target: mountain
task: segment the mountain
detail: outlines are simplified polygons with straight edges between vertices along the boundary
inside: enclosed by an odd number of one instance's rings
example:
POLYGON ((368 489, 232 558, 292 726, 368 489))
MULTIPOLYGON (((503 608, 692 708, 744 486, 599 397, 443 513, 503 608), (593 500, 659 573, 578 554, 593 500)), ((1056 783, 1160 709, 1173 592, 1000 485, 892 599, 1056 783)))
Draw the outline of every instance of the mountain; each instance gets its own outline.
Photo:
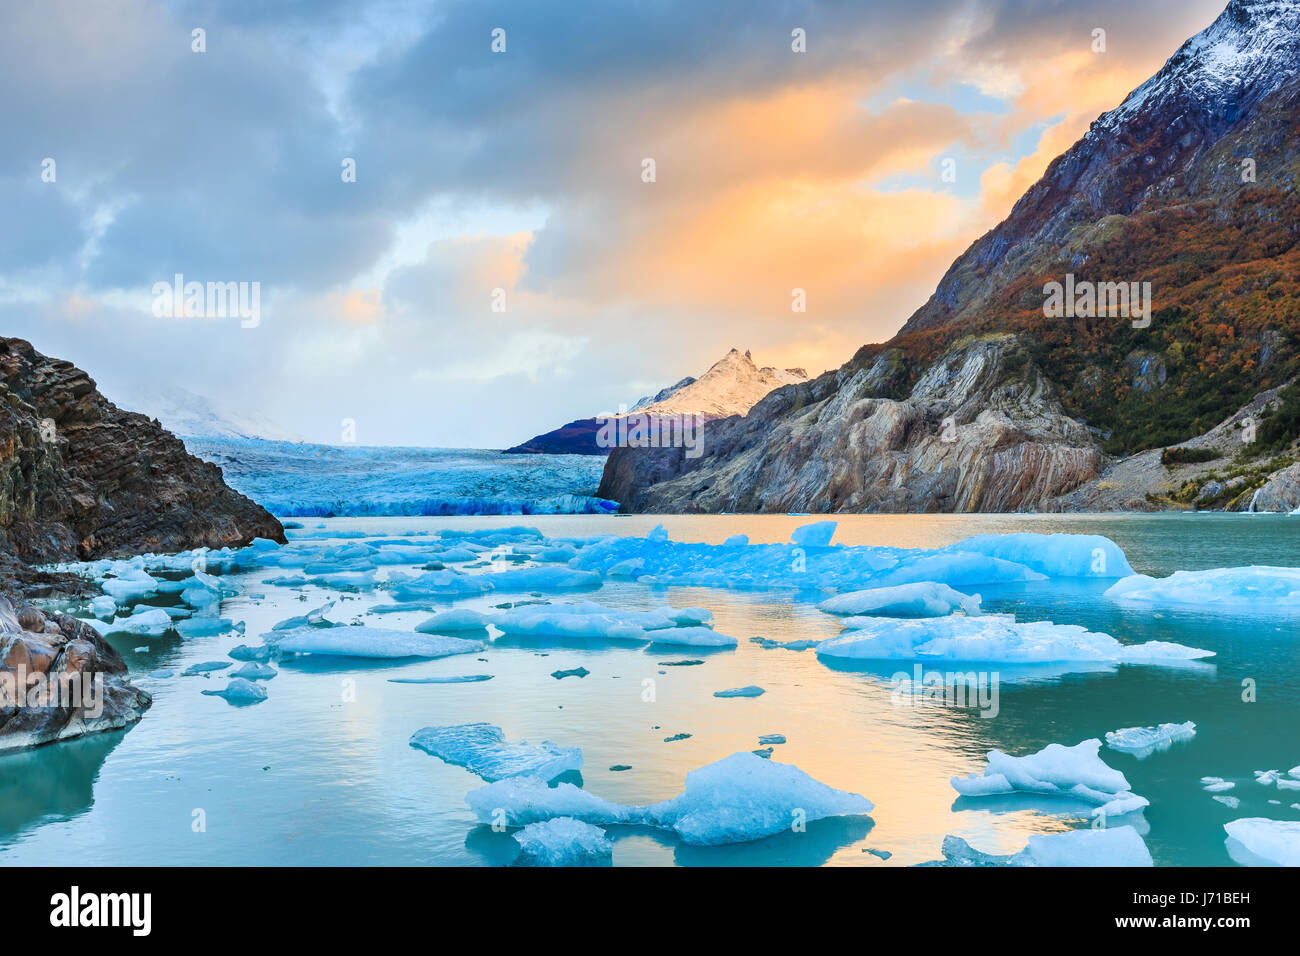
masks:
MULTIPOLYGON (((717 418, 744 414, 773 389, 808 380, 803 369, 758 368, 748 351, 743 353, 733 348, 698 379, 688 377, 652 396, 642 398, 626 412, 650 415, 673 415, 686 414, 717 418)), ((598 417, 571 422, 510 449, 504 453, 568 453, 607 455, 610 449, 597 445, 596 438, 602 424, 598 417)))
POLYGON ((124 403, 124 407, 156 419, 171 433, 187 438, 258 438, 268 440, 300 443, 307 440, 287 430, 258 413, 240 414, 217 404, 207 397, 176 386, 149 387, 133 395, 124 403))
POLYGON ((947 511, 1189 507, 1199 502, 1239 508, 1286 466, 1300 425, 1279 430, 1296 395, 1282 388, 1300 373, 1300 209, 1295 190, 1300 164, 1300 0, 1233 0, 1213 25, 1181 47, 1159 72, 1093 125, 1016 204, 1008 217, 958 257, 930 298, 888 343, 865 346, 841 369, 765 398, 744 418, 711 423, 704 455, 691 461, 674 449, 619 449, 609 458, 599 494, 634 510, 947 511), (1199 463, 1156 452, 1157 468, 1130 468, 1125 464, 1150 449, 1194 443, 1254 405, 1273 437, 1199 463), (1053 318, 1044 307, 1053 282, 1093 290, 1150 283, 1150 320, 1073 308, 1053 318))

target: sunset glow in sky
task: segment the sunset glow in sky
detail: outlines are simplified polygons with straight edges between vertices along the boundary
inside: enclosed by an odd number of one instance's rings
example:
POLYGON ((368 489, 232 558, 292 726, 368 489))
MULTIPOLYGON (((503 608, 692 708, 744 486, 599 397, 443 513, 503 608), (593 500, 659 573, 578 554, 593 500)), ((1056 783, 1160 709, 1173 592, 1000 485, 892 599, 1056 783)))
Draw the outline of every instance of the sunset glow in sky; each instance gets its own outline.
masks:
POLYGON ((360 443, 500 447, 700 373, 735 345, 763 364, 805 367, 812 375, 841 364, 862 344, 889 338, 925 300, 954 258, 1000 219, 1050 162, 1221 11, 1225 0, 900 0, 896 2, 490 2, 486 0, 169 3, 53 1, 0 8, 0 127, 0 329, 83 366, 123 405, 146 379, 184 386, 239 411, 255 411, 317 441, 338 442, 340 419, 354 419, 360 443), (178 272, 195 281, 261 282, 261 323, 247 330, 231 319, 154 318, 149 289, 178 272), (806 289, 807 313, 791 312, 791 289, 806 289), (340 181, 343 159, 356 159, 357 182, 340 181), (792 29, 806 30, 807 53, 791 51, 792 29), (43 159, 57 161, 57 181, 41 181, 43 159), (192 52, 192 29, 206 31, 206 53, 192 52), (644 158, 655 159, 656 182, 641 181, 644 158), (496 27, 506 30, 505 53, 490 50, 496 27), (1092 52, 1095 28, 1106 30, 1106 53, 1092 52), (493 290, 505 289, 505 312, 492 312, 493 290), (955 182, 943 180, 944 159, 954 160, 955 182))

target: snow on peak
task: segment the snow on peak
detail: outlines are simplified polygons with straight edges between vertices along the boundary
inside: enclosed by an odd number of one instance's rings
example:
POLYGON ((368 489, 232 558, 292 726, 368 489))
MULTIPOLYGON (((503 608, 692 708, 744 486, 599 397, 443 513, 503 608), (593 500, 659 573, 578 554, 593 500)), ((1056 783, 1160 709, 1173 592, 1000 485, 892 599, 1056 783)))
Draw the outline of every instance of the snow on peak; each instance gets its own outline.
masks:
POLYGON ((1300 64, 1300 0, 1232 0, 1214 23, 1185 43, 1157 74, 1133 91, 1120 106, 1098 120, 1099 127, 1110 131, 1138 114, 1182 100, 1196 103, 1230 121, 1235 120, 1244 106, 1260 100, 1297 74, 1300 64))
POLYGON ((138 392, 125 401, 117 403, 122 407, 154 418, 175 435, 188 438, 253 438, 298 443, 305 442, 304 438, 285 429, 259 413, 240 413, 219 405, 207 397, 176 386, 159 386, 150 390, 138 392))
POLYGON ((745 413, 774 389, 809 380, 804 369, 778 369, 771 367, 757 367, 750 353, 733 348, 698 379, 678 389, 664 399, 642 407, 640 411, 656 414, 698 414, 713 417, 725 417, 745 413))

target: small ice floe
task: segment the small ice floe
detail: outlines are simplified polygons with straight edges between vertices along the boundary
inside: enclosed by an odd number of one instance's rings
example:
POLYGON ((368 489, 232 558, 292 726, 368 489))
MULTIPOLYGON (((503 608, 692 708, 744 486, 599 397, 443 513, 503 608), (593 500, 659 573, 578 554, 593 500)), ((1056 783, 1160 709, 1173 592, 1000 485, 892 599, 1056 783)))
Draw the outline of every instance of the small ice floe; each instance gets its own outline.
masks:
POLYGON ((1177 571, 1168 577, 1159 579, 1143 575, 1133 575, 1118 582, 1105 592, 1106 597, 1125 604, 1153 606, 1194 606, 1201 610, 1222 609, 1236 611, 1255 610, 1300 609, 1300 568, 1255 566, 1194 571, 1177 571))
POLYGON ((182 676, 195 676, 223 670, 232 666, 231 661, 209 661, 192 664, 182 672, 182 676))
POLYGON ((326 619, 325 615, 334 607, 336 601, 331 600, 325 604, 310 611, 306 614, 292 617, 281 621, 273 625, 272 631, 296 630, 307 627, 329 627, 340 626, 326 619))
POLYGON ((124 617, 117 617, 107 624, 96 621, 88 622, 102 633, 126 633, 140 636, 157 637, 175 629, 175 621, 166 609, 140 605, 136 607, 131 615, 124 617))
POLYGON ((92 615, 102 620, 112 620, 116 613, 116 602, 110 595, 100 595, 91 600, 89 606, 89 610, 92 615))
POLYGON ((671 742, 675 742, 691 738, 693 734, 681 732, 665 738, 663 742, 667 743, 671 742))
POLYGON ((1203 789, 1209 792, 1223 792, 1235 788, 1236 784, 1221 777, 1213 776, 1201 777, 1201 782, 1203 789))
POLYGON ((1226 841, 1230 855, 1239 863, 1246 865, 1270 864, 1291 867, 1300 867, 1300 821, 1279 821, 1256 817, 1238 819, 1225 824, 1224 828, 1229 835, 1226 841))
POLYGON ((591 602, 576 603, 518 605, 507 610, 491 622, 507 634, 522 636, 546 636, 646 641, 656 640, 658 635, 647 633, 702 626, 713 617, 711 611, 699 608, 676 609, 666 606, 650 612, 605 606, 591 602))
POLYGON ((598 588, 604 583, 601 575, 595 572, 555 566, 514 569, 481 575, 497 592, 519 592, 568 590, 598 588))
POLYGON ((742 687, 734 688, 714 692, 713 696, 717 698, 754 697, 758 697, 765 693, 765 689, 755 685, 750 685, 742 687))
POLYGON ((409 678, 390 678, 388 682, 395 683, 418 684, 448 684, 481 682, 493 679, 493 675, 476 674, 478 675, 462 675, 409 678))
POLYGON ((236 623, 228 619, 216 617, 195 617, 185 620, 176 621, 172 627, 184 638, 189 638, 218 635, 237 629, 236 623))
POLYGON ((1225 805, 1232 809, 1237 809, 1240 805, 1240 798, 1230 795, 1214 795, 1212 799, 1225 805))
POLYGON ((389 592, 398 602, 407 602, 432 599, 447 599, 481 595, 493 590, 493 586, 484 575, 472 575, 450 570, 440 570, 414 575, 401 572, 390 572, 389 577, 389 592))
POLYGON ((686 626, 669 628, 647 632, 652 645, 675 645, 701 647, 734 648, 740 643, 737 638, 716 632, 710 628, 702 626, 686 626))
POLYGON ((1300 790, 1300 779, 1296 779, 1295 768, 1285 773, 1277 770, 1259 771, 1253 771, 1257 782, 1262 785, 1269 786, 1274 786, 1282 790, 1300 790))
POLYGON ((581 769, 582 757, 580 748, 562 748, 548 741, 536 745, 506 743, 502 728, 486 723, 427 727, 416 732, 410 739, 410 745, 453 765, 460 766, 490 782, 525 776, 537 778, 541 784, 567 771, 581 769))
POLYGON ((823 548, 830 547, 837 525, 837 521, 823 521, 803 525, 795 529, 791 534, 791 542, 800 548, 823 548))
POLYGON ((687 845, 719 845, 759 839, 789 830, 791 826, 833 816, 862 816, 870 813, 874 805, 861 795, 835 789, 815 780, 794 766, 761 758, 749 752, 740 752, 686 774, 684 791, 673 799, 649 806, 628 806, 607 801, 566 782, 552 788, 536 777, 516 777, 469 792, 466 800, 479 819, 486 823, 500 822, 501 814, 507 826, 521 826, 566 815, 594 825, 638 824, 671 830, 687 845))
POLYGON ((944 584, 933 582, 918 582, 890 587, 861 590, 835 596, 819 603, 818 608, 826 613, 844 616, 869 616, 899 618, 925 618, 944 617, 959 611, 974 616, 980 613, 980 595, 966 595, 944 584))
POLYGON ((469 609, 457 608, 439 612, 415 627, 416 632, 431 633, 486 632, 487 625, 493 621, 493 616, 469 609))
POLYGON ((1077 625, 1061 625, 1050 622, 1017 622, 1013 616, 1000 614, 975 617, 957 616, 916 620, 862 617, 853 619, 855 627, 820 643, 816 650, 819 657, 867 660, 909 660, 983 662, 1011 664, 1050 664, 1085 663, 1160 665, 1177 664, 1213 656, 1213 652, 1167 642, 1154 641, 1136 645, 1124 645, 1106 633, 1091 632, 1077 625))
POLYGON ((1017 866, 1028 867, 1153 867, 1153 860, 1140 834, 1131 826, 1080 829, 1048 834, 1036 834, 1030 837, 1026 847, 1018 853, 1007 855, 987 854, 973 848, 967 841, 952 835, 945 837, 942 845, 943 861, 933 865, 963 867, 1017 866))
POLYGON ((1155 753, 1168 750, 1174 743, 1189 740, 1195 736, 1196 725, 1189 721, 1184 723, 1163 723, 1153 727, 1135 727, 1127 728, 1105 733, 1106 744, 1110 749, 1131 754, 1139 759, 1143 759, 1155 753))
POLYGON ((327 628, 308 628, 263 636, 273 647, 277 655, 308 654, 320 656, 386 659, 411 658, 436 658, 480 651, 486 646, 484 642, 448 636, 421 634, 360 626, 343 626, 327 628))
POLYGON ((404 601, 377 605, 370 609, 370 613, 379 614, 414 612, 430 612, 433 608, 432 603, 428 601, 404 601))
POLYGON ((118 562, 111 565, 110 569, 113 576, 102 581, 100 585, 102 590, 118 604, 123 604, 155 594, 159 583, 158 580, 145 571, 143 566, 133 566, 124 562, 118 562))
POLYGON ((1100 740, 1090 739, 1071 747, 1051 744, 1036 753, 1016 758, 997 750, 989 751, 984 774, 951 779, 952 786, 963 796, 978 797, 1019 792, 1054 797, 1072 798, 1095 806, 1091 816, 1108 818, 1140 810, 1150 802, 1132 793, 1124 774, 1108 766, 1099 758, 1100 740))
POLYGON ((893 854, 889 851, 873 848, 864 848, 863 852, 868 853, 884 861, 886 861, 891 858, 893 854))
POLYGON ((781 734, 770 734, 759 736, 758 741, 760 745, 775 745, 784 744, 788 741, 785 736, 781 734))
POLYGON ((513 835, 522 851, 513 865, 520 866, 570 867, 612 866, 612 842, 601 828, 570 817, 558 817, 529 824, 513 835))
POLYGON ((172 678, 175 675, 173 671, 166 669, 160 669, 149 672, 146 676, 152 679, 163 680, 172 678))
POLYGON ((252 704, 266 700, 268 696, 267 689, 263 686, 244 679, 235 677, 230 680, 226 688, 219 690, 203 690, 202 695, 222 697, 232 704, 252 704))
POLYGON ((750 752, 764 759, 770 759, 774 751, 774 748, 770 746, 753 750, 750 752))
POLYGON ((778 649, 799 652, 816 647, 820 642, 819 640, 801 639, 783 642, 760 637, 751 637, 750 642, 756 644, 765 650, 778 649))
POLYGON ((553 671, 550 676, 558 680, 568 677, 586 678, 591 672, 584 667, 579 666, 571 669, 553 671))
POLYGON ((270 680, 277 676, 278 672, 275 668, 265 664, 250 661, 229 672, 229 676, 233 678, 237 677, 251 681, 258 680, 270 680))
POLYGON ((246 661, 265 662, 269 661, 273 647, 266 644, 255 646, 241 644, 229 651, 228 656, 238 661, 246 661))

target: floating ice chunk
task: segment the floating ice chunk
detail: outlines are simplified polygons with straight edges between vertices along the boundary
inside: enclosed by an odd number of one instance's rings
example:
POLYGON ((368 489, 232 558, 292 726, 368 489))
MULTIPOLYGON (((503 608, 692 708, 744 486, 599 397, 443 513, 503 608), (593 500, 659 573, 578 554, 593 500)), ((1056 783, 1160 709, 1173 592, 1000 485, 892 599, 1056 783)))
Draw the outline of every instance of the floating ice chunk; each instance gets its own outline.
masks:
POLYGON ((266 644, 255 646, 241 644, 232 649, 229 653, 230 658, 240 661, 247 661, 264 662, 269 661, 273 648, 266 644))
POLYGON ((1272 786, 1276 784, 1280 777, 1280 771, 1276 770, 1269 770, 1265 771, 1253 771, 1257 783, 1266 786, 1272 786))
POLYGON ((837 527, 837 521, 823 521, 800 526, 791 533, 791 541, 797 546, 804 548, 818 548, 829 547, 837 527))
POLYGON ((486 575, 472 575, 449 570, 427 572, 414 577, 390 573, 390 593, 399 601, 410 601, 425 598, 452 598, 485 594, 492 590, 493 585, 486 575))
POLYGON ((605 800, 567 782, 548 788, 546 781, 532 776, 518 776, 505 779, 471 791, 466 796, 467 803, 481 822, 494 825, 500 822, 507 826, 522 826, 559 817, 569 817, 593 824, 604 824, 639 822, 641 815, 639 808, 625 806, 605 800))
POLYGON ((817 607, 824 612, 837 615, 856 615, 901 618, 921 618, 944 617, 958 611, 971 615, 979 615, 981 599, 979 595, 969 596, 953 589, 947 585, 934 582, 919 582, 890 587, 862 590, 836 596, 821 602, 817 607))
POLYGON ((493 679, 493 675, 476 674, 475 675, 439 676, 408 678, 390 678, 388 682, 395 683, 418 684, 448 684, 481 682, 493 679))
POLYGON ((702 647, 738 647, 738 638, 718 633, 707 627, 697 627, 678 627, 652 631, 646 634, 653 644, 666 645, 678 645, 702 647))
POLYGON ((756 644, 765 650, 778 649, 799 652, 816 647, 821 641, 817 639, 802 639, 783 642, 760 637, 751 637, 750 642, 756 644))
POLYGON ((997 750, 989 751, 984 775, 952 778, 952 786, 963 796, 985 796, 1019 791, 1050 796, 1072 797, 1097 806, 1102 814, 1115 815, 1139 808, 1123 773, 1108 766, 1099 758, 1100 740, 1090 739, 1072 747, 1050 744, 1041 751, 1022 757, 1014 757, 997 750))
POLYGON ((1233 839, 1257 858, 1283 866, 1300 868, 1300 821, 1280 821, 1257 817, 1238 819, 1225 824, 1224 828, 1230 836, 1229 844, 1233 839))
POLYGON ((550 676, 558 680, 568 677, 577 677, 580 679, 590 675, 590 671, 580 666, 575 668, 564 670, 564 669, 553 671, 550 676))
POLYGON ((394 659, 411 657, 434 658, 480 651, 486 646, 484 642, 448 636, 422 634, 359 626, 343 626, 328 628, 308 628, 264 636, 280 654, 310 654, 324 656, 394 659))
POLYGON ((112 597, 105 594, 92 599, 89 606, 90 611, 94 616, 103 620, 110 620, 115 616, 116 610, 116 603, 112 597))
POLYGON ((1077 625, 1060 625, 1049 622, 1016 622, 1012 615, 989 615, 978 617, 953 616, 941 618, 910 620, 883 618, 859 618, 854 629, 820 643, 816 649, 818 656, 870 660, 940 660, 1018 664, 1092 662, 1161 664, 1213 656, 1213 652, 1160 641, 1126 647, 1107 634, 1088 631, 1077 625))
POLYGON ((1081 829, 1049 834, 1037 834, 1030 837, 1023 853, 1027 864, 1042 867, 1153 867, 1153 859, 1140 834, 1131 826, 1081 829))
POLYGON ((1300 609, 1300 568, 1254 566, 1196 571, 1177 571, 1168 577, 1159 579, 1143 575, 1133 575, 1118 582, 1105 592, 1106 597, 1123 603, 1156 606, 1189 605, 1204 609, 1249 610, 1274 609, 1300 609))
POLYGON ((1149 756, 1156 752, 1168 750, 1173 743, 1188 740, 1195 736, 1196 725, 1191 721, 1183 723, 1163 723, 1153 727, 1135 727, 1127 728, 1105 733, 1106 745, 1111 749, 1131 754, 1141 759, 1149 756))
POLYGON ((741 687, 714 692, 713 697, 718 698, 753 697, 758 697, 765 693, 765 689, 755 685, 741 687))
POLYGON ((1209 792, 1221 792, 1234 789, 1236 784, 1221 777, 1210 776, 1201 778, 1203 789, 1209 792))
POLYGON ((529 824, 513 836, 522 849, 514 864, 521 866, 572 867, 611 866, 613 844, 602 829, 570 817, 558 817, 547 821, 529 824))
POLYGON ((1122 578, 1134 573, 1122 550, 1109 538, 1094 535, 1015 533, 976 536, 957 543, 945 550, 952 552, 977 553, 1022 565, 1052 578, 1122 578))
POLYGON ((506 592, 568 590, 600 587, 603 582, 600 574, 593 571, 576 570, 568 567, 547 566, 515 569, 482 575, 496 590, 506 592))
POLYGON ((727 537, 723 543, 722 547, 743 547, 749 545, 749 538, 747 534, 735 534, 727 537))
POLYGON ((250 661, 230 672, 229 677, 236 677, 248 680, 269 680, 277 676, 278 670, 265 664, 250 661))
POLYGON ((201 693, 208 696, 219 696, 225 698, 228 702, 246 704, 259 702, 267 699, 268 695, 267 689, 260 685, 241 678, 231 678, 226 688, 219 690, 205 690, 201 693))
POLYGON ((1047 576, 1024 565, 980 554, 957 552, 921 552, 904 563, 889 568, 874 576, 870 581, 871 587, 889 587, 918 583, 944 583, 955 588, 964 588, 984 584, 1017 583, 1047 580, 1047 576))
POLYGON ((470 631, 480 632, 486 629, 486 625, 492 622, 493 617, 470 609, 458 608, 440 612, 415 627, 415 631, 425 633, 440 633, 470 631))
POLYGON ((115 577, 101 581, 101 589, 117 603, 121 604, 140 599, 155 593, 159 582, 142 568, 116 564, 112 568, 115 577))
POLYGON ((548 741, 538 745, 506 744, 502 729, 486 722, 461 725, 426 727, 416 732, 410 739, 410 745, 437 757, 450 764, 462 767, 490 782, 523 776, 534 777, 543 783, 567 771, 581 769, 582 757, 580 748, 562 748, 548 741))
POLYGON ((647 641, 646 627, 668 628, 673 626, 673 621, 664 615, 654 612, 627 611, 585 602, 581 604, 548 604, 516 606, 505 611, 494 622, 505 634, 531 636, 557 636, 573 638, 594 638, 647 641))
POLYGON ((668 618, 677 626, 686 626, 705 625, 713 619, 713 613, 707 609, 696 607, 691 607, 680 609, 664 606, 655 612, 668 618))
POLYGON ((182 672, 182 676, 195 676, 225 669, 232 666, 231 661, 208 661, 193 664, 182 672))
POLYGON ((1300 766, 1296 766, 1287 771, 1288 775, 1294 779, 1300 779, 1300 766))
POLYGON ((325 619, 325 615, 332 609, 336 602, 332 600, 321 606, 310 611, 306 614, 293 617, 283 620, 274 625, 272 631, 294 630, 305 627, 332 627, 337 625, 325 619))
POLYGON ((1240 800, 1238 797, 1229 795, 1214 795, 1212 799, 1225 805, 1232 809, 1237 809, 1240 805, 1240 800))
POLYGON ((146 676, 153 679, 169 679, 174 676, 174 672, 167 669, 159 669, 149 672, 146 676))
POLYGON ((216 617, 197 617, 175 622, 173 627, 184 638, 207 636, 225 633, 236 628, 235 623, 228 619, 216 617))
POLYGON ((718 845, 758 839, 788 830, 794 822, 811 822, 825 817, 867 815, 874 805, 862 795, 838 790, 821 783, 794 766, 762 758, 748 752, 740 752, 686 774, 684 793, 670 800, 643 809, 648 823, 674 830, 685 843, 693 845, 718 845))
POLYGON ((774 745, 785 744, 787 741, 785 736, 781 734, 769 734, 760 736, 758 741, 760 745, 774 745))

